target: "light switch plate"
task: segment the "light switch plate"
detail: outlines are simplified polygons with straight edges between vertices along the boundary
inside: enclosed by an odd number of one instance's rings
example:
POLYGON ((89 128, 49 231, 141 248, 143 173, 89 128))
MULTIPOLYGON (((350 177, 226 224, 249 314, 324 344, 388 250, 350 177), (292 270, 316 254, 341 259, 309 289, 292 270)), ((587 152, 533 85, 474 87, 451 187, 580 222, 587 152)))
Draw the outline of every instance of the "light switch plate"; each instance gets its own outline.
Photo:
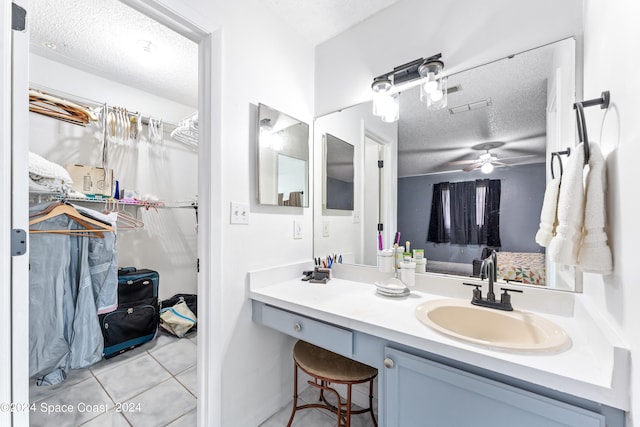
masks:
POLYGON ((325 237, 329 237, 330 233, 330 222, 328 221, 323 221, 322 226, 322 236, 325 237))
POLYGON ((360 223, 360 215, 359 211, 354 210, 353 212, 352 210, 352 220, 354 224, 359 223, 360 223))
POLYGON ((245 225, 249 223, 249 207, 248 203, 231 202, 230 213, 230 220, 231 224, 241 224, 245 225))
POLYGON ((302 221, 298 220, 294 220, 294 225, 293 238, 296 239, 302 239, 303 235, 302 228, 302 221))

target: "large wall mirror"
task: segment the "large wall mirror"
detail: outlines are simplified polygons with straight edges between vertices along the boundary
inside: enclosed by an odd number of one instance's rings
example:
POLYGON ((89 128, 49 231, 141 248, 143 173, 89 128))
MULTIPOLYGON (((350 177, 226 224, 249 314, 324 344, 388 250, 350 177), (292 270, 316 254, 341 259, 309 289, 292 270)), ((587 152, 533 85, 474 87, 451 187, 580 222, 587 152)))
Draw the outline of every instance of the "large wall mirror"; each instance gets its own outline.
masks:
POLYGON ((546 183, 550 176, 550 153, 575 145, 575 126, 572 106, 575 99, 576 54, 575 39, 569 38, 451 75, 448 79, 448 106, 439 110, 429 110, 420 100, 419 87, 414 87, 400 93, 400 119, 394 123, 383 123, 371 113, 371 103, 356 105, 316 119, 314 137, 316 154, 326 133, 351 141, 355 146, 354 209, 351 215, 331 213, 318 205, 322 201, 316 198, 314 218, 314 256, 341 253, 345 262, 375 266, 381 240, 383 248, 391 247, 398 231, 402 247, 409 240, 412 249, 424 249, 428 272, 467 277, 477 274, 478 262, 488 248, 497 248, 505 266, 512 259, 527 267, 523 281, 522 275, 509 278, 522 284, 561 290, 576 290, 576 273, 573 268, 552 264, 545 255, 545 248, 535 242, 546 183), (484 230, 485 238, 468 237, 460 227, 464 221, 472 221, 471 228, 484 230), (438 218, 445 195, 449 219, 438 218), (384 158, 384 169, 378 169, 376 161, 384 158), (461 216, 463 211, 474 211, 471 217, 461 216), (494 212, 490 218, 484 210, 494 212))
POLYGON ((258 139, 258 199, 260 204, 285 206, 308 207, 309 199, 309 125, 263 104, 259 104, 258 109, 259 124, 258 139))

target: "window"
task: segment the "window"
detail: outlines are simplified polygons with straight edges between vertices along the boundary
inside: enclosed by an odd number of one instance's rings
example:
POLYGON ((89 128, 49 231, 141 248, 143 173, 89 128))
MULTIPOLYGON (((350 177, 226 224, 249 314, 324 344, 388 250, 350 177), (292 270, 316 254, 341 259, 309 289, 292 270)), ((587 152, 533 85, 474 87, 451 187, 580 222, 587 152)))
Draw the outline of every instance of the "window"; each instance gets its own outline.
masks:
POLYGON ((500 246, 499 229, 500 197, 501 186, 500 180, 477 180, 451 183, 447 182, 439 183, 434 185, 430 219, 427 241, 438 243, 448 243, 464 245, 479 245, 500 246))

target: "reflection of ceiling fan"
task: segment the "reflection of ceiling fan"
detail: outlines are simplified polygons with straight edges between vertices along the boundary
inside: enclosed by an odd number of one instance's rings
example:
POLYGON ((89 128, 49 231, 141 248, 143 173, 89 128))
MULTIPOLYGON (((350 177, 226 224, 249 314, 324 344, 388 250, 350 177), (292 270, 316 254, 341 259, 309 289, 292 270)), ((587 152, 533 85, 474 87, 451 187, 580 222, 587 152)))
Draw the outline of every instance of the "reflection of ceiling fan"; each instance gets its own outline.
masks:
POLYGON ((480 155, 477 159, 454 161, 448 163, 451 165, 461 165, 468 164, 470 165, 465 167, 461 170, 468 172, 480 168, 482 172, 487 173, 493 172, 494 166, 510 166, 502 161, 509 160, 531 157, 533 156, 531 155, 503 158, 499 158, 495 155, 491 154, 488 150, 498 148, 504 145, 504 142, 494 142, 490 142, 478 144, 471 147, 474 150, 481 151, 485 151, 485 153, 480 155))

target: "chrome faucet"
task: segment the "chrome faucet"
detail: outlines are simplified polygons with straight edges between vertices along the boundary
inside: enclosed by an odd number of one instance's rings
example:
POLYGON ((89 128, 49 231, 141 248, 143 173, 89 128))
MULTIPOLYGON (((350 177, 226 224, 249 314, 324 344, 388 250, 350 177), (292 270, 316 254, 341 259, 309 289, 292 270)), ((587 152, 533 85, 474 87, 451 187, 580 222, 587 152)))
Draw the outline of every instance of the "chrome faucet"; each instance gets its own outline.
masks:
POLYGON ((471 303, 475 305, 507 311, 513 311, 513 308, 511 304, 511 295, 507 292, 517 292, 521 293, 524 291, 510 288, 500 288, 503 292, 500 297, 500 301, 496 301, 494 290, 494 284, 497 277, 497 257, 496 252, 492 250, 488 256, 482 261, 481 272, 480 277, 482 281, 486 276, 488 279, 488 291, 486 299, 482 297, 482 292, 479 284, 463 283, 465 285, 474 286, 473 296, 471 303))

